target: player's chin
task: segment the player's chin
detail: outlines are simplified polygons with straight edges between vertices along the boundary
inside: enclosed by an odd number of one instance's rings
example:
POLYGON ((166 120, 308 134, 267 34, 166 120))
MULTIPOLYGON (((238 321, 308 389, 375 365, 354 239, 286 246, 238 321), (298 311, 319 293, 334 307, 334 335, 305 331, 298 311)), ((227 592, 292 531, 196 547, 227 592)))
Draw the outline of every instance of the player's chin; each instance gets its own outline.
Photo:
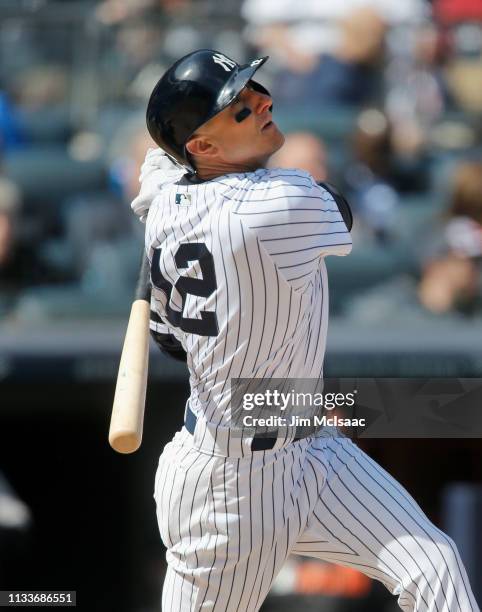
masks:
POLYGON ((274 153, 284 145, 285 139, 284 135, 280 131, 276 123, 272 123, 268 129, 263 133, 263 137, 268 146, 270 150, 270 155, 274 153))
POLYGON ((271 146, 270 155, 271 155, 280 149, 283 145, 285 141, 285 137, 281 131, 275 125, 275 128, 270 136, 271 136, 270 142, 271 146))

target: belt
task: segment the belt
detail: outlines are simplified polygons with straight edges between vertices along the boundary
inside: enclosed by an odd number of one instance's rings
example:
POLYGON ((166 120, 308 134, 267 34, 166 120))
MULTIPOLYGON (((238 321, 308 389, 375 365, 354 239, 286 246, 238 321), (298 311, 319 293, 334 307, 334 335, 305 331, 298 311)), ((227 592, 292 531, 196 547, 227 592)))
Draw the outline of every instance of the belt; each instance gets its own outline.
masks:
MULTIPOLYGON (((252 440, 251 445, 251 450, 269 450, 273 448, 277 442, 278 438, 265 437, 266 436, 255 435, 252 440)), ((187 410, 185 422, 185 426, 188 432, 192 435, 194 435, 197 419, 196 415, 192 411, 189 406, 187 410)), ((300 437, 296 437, 291 441, 295 442, 303 438, 300 437)))

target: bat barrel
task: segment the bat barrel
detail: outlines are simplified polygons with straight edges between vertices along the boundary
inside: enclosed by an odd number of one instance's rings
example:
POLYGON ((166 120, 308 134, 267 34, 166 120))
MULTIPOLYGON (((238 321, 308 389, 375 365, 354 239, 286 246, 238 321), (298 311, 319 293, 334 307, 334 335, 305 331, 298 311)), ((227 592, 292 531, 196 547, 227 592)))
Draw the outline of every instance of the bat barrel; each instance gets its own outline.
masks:
POLYGON ((120 362, 115 392, 109 434, 109 442, 112 448, 120 453, 131 453, 137 450, 141 443, 142 437, 147 381, 149 353, 150 286, 149 279, 149 263, 147 258, 144 254, 136 292, 136 298, 132 305, 120 362))

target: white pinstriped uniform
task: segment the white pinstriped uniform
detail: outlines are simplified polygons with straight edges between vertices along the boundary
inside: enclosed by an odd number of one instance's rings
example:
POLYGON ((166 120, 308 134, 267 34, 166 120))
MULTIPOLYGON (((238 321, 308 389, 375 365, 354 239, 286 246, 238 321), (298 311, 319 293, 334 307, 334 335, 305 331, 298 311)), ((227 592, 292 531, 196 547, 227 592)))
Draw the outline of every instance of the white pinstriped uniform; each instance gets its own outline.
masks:
POLYGON ((151 323, 158 332, 174 334, 186 349, 191 389, 188 406, 198 418, 193 436, 183 427, 163 449, 157 470, 154 493, 161 537, 167 549, 168 570, 164 582, 162 605, 164 612, 189 611, 244 612, 258 610, 289 553, 306 555, 353 567, 380 581, 397 596, 400 609, 424 612, 475 612, 479 610, 454 543, 430 522, 416 503, 396 481, 347 438, 334 436, 329 430, 293 443, 291 434, 279 439, 271 450, 251 451, 251 438, 241 439, 230 434, 230 378, 322 378, 328 319, 328 286, 324 255, 346 255, 351 250, 351 238, 331 194, 316 184, 308 173, 296 170, 264 170, 242 174, 230 174, 197 185, 182 180, 168 180, 150 206, 146 223, 146 248, 152 264, 152 305, 164 323, 151 323))

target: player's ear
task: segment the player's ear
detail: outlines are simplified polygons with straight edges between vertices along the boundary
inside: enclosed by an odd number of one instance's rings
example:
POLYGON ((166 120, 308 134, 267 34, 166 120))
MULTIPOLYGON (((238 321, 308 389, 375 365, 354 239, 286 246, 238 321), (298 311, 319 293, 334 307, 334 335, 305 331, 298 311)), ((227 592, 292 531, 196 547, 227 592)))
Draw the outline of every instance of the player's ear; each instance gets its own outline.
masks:
POLYGON ((218 148, 208 139, 203 136, 198 136, 194 135, 186 144, 186 148, 189 154, 197 156, 208 156, 210 157, 216 155, 218 152, 218 148))

